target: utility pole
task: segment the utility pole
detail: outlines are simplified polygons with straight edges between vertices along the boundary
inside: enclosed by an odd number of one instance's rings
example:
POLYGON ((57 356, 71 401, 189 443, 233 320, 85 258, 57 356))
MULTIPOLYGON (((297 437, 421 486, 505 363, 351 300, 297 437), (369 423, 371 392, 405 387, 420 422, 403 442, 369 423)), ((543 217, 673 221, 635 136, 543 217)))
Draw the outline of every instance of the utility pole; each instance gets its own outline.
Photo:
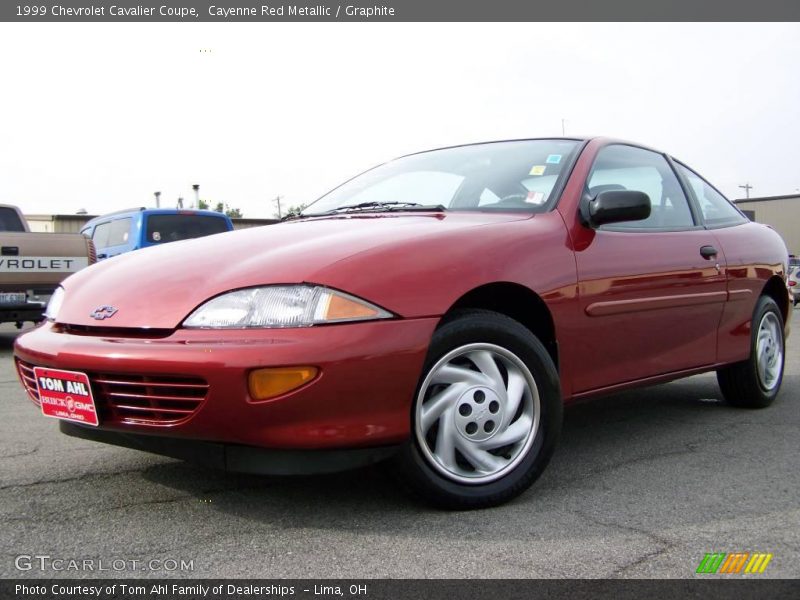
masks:
POLYGON ((562 136, 565 136, 565 125, 566 119, 562 118, 561 120, 562 136))
POLYGON ((278 220, 282 218, 281 203, 282 196, 279 195, 272 201, 277 203, 278 220))
POLYGON ((746 199, 749 199, 750 195, 750 190, 754 188, 751 186, 748 181, 745 185, 739 185, 738 187, 745 190, 746 194, 746 199))

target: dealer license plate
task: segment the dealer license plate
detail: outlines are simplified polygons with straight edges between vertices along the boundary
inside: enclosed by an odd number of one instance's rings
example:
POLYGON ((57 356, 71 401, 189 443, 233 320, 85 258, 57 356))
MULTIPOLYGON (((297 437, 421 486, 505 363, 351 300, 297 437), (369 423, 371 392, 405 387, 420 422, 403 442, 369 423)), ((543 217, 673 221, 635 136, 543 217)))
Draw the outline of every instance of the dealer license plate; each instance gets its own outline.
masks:
POLYGON ((84 373, 39 367, 35 367, 34 371, 42 412, 46 416, 88 425, 97 426, 99 422, 88 376, 84 373))

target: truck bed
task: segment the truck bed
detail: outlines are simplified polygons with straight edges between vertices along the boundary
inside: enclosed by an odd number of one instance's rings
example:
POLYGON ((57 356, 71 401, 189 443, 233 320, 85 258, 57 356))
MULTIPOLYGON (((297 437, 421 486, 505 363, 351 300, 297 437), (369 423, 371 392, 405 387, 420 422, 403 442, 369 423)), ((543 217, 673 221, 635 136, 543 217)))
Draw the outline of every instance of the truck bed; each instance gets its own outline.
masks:
POLYGON ((71 274, 95 262, 94 248, 90 240, 79 234, 67 234, 16 232, 0 232, 0 322, 40 321, 48 299, 60 282, 71 274))

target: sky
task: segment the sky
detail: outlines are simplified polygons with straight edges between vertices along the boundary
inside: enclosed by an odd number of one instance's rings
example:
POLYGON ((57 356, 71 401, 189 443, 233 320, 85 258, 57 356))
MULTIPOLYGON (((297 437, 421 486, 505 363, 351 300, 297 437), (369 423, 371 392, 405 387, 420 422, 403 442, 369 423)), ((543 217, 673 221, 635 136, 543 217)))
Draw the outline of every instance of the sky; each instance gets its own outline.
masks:
POLYGON ((278 195, 283 209, 309 202, 355 174, 394 157, 419 150, 478 141, 561 135, 563 122, 567 135, 604 135, 636 141, 666 151, 696 169, 732 199, 745 196, 739 185, 752 184, 751 197, 790 194, 800 190, 800 24, 561 24, 539 23, 473 24, 352 23, 85 23, 2 24, 0 31, 0 203, 17 204, 27 213, 102 213, 134 206, 154 206, 153 191, 161 191, 161 206, 174 206, 179 195, 193 203, 192 184, 200 184, 200 198, 242 209, 245 217, 273 217, 278 195))

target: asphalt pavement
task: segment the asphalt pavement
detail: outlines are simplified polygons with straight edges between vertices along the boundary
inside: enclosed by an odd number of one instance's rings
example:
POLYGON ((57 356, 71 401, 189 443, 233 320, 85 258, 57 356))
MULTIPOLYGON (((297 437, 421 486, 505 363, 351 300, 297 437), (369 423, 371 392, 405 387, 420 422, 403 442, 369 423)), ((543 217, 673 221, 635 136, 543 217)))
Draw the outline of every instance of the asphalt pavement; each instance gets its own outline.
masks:
POLYGON ((0 577, 100 577, 423 578, 650 577, 691 578, 706 552, 768 552, 774 555, 762 577, 799 577, 800 567, 800 342, 790 338, 783 389, 772 407, 754 412, 724 405, 713 374, 619 394, 567 409, 561 444, 541 480, 519 499, 499 508, 464 513, 436 511, 405 497, 382 466, 332 476, 277 478, 231 475, 131 450, 61 436, 54 420, 43 417, 21 390, 10 355, 15 329, 0 327, 0 577), (71 559, 96 570, 75 570, 71 559))

